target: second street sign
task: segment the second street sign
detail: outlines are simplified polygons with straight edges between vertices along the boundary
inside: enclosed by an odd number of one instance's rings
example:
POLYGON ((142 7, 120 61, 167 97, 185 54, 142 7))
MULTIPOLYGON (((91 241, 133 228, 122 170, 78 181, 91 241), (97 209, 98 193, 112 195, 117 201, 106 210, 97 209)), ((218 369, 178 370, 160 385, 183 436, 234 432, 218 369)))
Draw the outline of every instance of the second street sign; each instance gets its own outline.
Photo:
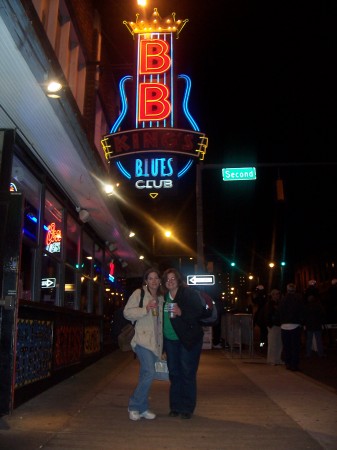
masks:
POLYGON ((256 168, 254 167, 242 167, 240 168, 223 168, 222 170, 223 180, 226 181, 243 181, 256 180, 256 168))
POLYGON ((215 279, 214 275, 188 275, 187 278, 187 284, 190 285, 214 285, 215 283, 215 279))

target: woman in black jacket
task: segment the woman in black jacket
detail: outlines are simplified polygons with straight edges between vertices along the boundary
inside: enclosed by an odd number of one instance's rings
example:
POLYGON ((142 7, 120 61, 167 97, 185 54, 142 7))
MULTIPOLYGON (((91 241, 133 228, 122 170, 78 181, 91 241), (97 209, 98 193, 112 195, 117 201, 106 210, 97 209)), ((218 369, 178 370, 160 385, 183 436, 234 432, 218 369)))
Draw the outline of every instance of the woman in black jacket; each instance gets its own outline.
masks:
POLYGON ((275 365, 284 364, 284 363, 281 357, 282 353, 282 343, 280 323, 279 310, 279 302, 281 297, 281 293, 279 289, 273 289, 267 302, 265 308, 265 319, 268 331, 268 339, 267 362, 268 364, 275 365))
POLYGON ((319 357, 324 357, 324 350, 322 336, 323 325, 325 322, 325 312, 318 295, 312 295, 307 296, 307 302, 304 307, 304 325, 306 332, 306 356, 310 357, 312 353, 313 344, 315 339, 317 353, 319 357))
POLYGON ((197 383, 196 378, 203 342, 203 329, 199 321, 200 317, 202 316, 203 308, 196 291, 186 286, 182 279, 181 275, 175 268, 170 268, 165 271, 163 275, 163 283, 165 290, 165 298, 163 318, 164 351, 166 352, 170 381, 170 390, 169 395, 170 411, 169 416, 174 417, 179 415, 184 419, 190 419, 196 406, 197 388, 197 383), (172 307, 168 306, 173 303, 172 307))
POLYGON ((304 304, 301 296, 296 293, 296 285, 290 282, 287 286, 287 291, 285 295, 281 300, 279 306, 279 311, 281 327, 281 333, 286 369, 294 371, 298 371, 299 367, 301 343, 302 328, 304 316, 304 304))

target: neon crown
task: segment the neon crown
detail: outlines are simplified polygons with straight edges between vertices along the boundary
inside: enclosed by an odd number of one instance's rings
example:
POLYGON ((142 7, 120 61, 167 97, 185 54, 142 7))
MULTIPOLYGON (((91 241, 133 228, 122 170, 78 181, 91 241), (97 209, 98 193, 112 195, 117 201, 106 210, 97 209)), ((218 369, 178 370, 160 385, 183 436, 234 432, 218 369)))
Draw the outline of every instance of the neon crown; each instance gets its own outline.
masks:
POLYGON ((137 34, 143 33, 164 32, 177 33, 177 40, 180 33, 185 25, 189 21, 188 19, 180 20, 176 20, 176 13, 172 11, 172 18, 168 18, 162 19, 156 7, 154 10, 150 19, 140 20, 139 22, 139 13, 136 14, 136 22, 123 21, 123 24, 127 27, 129 31, 132 35, 137 34))

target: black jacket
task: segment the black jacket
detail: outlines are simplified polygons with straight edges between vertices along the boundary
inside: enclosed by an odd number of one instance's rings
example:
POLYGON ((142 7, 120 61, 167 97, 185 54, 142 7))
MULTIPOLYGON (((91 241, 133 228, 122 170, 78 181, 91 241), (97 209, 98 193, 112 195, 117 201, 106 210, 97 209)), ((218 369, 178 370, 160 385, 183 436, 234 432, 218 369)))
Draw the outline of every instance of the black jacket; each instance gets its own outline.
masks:
POLYGON ((298 294, 294 293, 288 293, 280 300, 279 307, 279 314, 281 326, 283 323, 297 324, 303 325, 304 317, 304 304, 302 298, 298 294))
POLYGON ((325 314, 324 309, 319 299, 315 298, 310 299, 309 296, 308 302, 305 306, 304 313, 304 324, 308 331, 321 331, 322 327, 325 322, 325 314))
POLYGON ((265 306, 264 311, 265 323, 267 327, 280 326, 280 320, 279 307, 277 303, 271 299, 269 299, 265 306))
POLYGON ((181 316, 177 316, 171 320, 172 325, 179 339, 186 348, 189 349, 193 347, 197 342, 203 339, 203 329, 199 322, 201 316, 203 311, 203 307, 200 301, 199 296, 196 291, 191 288, 180 286, 174 300, 178 305, 182 312, 181 316))

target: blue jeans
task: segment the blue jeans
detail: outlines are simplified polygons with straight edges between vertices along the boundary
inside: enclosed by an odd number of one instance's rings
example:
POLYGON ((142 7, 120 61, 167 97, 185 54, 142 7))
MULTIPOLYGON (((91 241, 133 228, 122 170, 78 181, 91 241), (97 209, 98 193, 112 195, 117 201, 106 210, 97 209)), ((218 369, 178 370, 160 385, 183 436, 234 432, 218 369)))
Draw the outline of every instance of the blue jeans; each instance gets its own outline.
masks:
POLYGON ((169 340, 164 337, 164 350, 167 356, 167 361, 169 372, 170 383, 169 400, 170 410, 180 413, 193 413, 196 406, 197 388, 197 383, 196 378, 202 347, 203 340, 202 339, 189 350, 186 349, 179 340, 169 340))
POLYGON ((155 376, 155 363, 158 359, 155 354, 151 351, 143 347, 136 345, 135 352, 138 358, 140 365, 138 383, 136 388, 130 397, 128 407, 129 411, 138 411, 140 414, 149 409, 148 406, 148 394, 155 376))

